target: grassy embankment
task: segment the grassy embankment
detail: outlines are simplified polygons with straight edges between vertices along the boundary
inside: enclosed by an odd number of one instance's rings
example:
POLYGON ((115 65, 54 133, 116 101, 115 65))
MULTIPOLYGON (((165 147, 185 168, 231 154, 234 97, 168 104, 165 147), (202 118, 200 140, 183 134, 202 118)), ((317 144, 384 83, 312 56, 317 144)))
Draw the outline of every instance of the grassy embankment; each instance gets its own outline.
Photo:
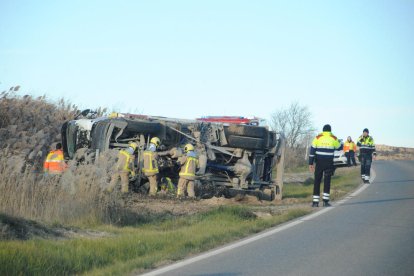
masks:
POLYGON ((294 218, 306 214, 306 210, 292 210, 282 215, 273 217, 269 219, 257 219, 252 212, 246 208, 238 207, 221 207, 203 214, 198 214, 193 216, 157 221, 136 227, 127 227, 119 228, 111 226, 100 226, 99 230, 109 232, 113 236, 96 239, 49 240, 37 239, 26 241, 6 241, 0 242, 0 275, 23 274, 36 274, 40 275, 51 274, 55 275, 66 274, 75 274, 89 272, 96 275, 109 274, 124 274, 136 269, 151 268, 160 263, 167 260, 174 261, 195 253, 201 252, 237 238, 245 236, 294 218))
MULTIPOLYGON (((359 168, 338 168, 332 178, 331 187, 331 200, 334 201, 342 197, 348 193, 356 188, 360 183, 359 168)), ((309 184, 294 183, 286 184, 284 186, 283 194, 284 198, 295 198, 297 203, 306 202, 312 202, 313 184, 312 180, 309 184)), ((323 191, 323 181, 322 179, 321 187, 321 191, 323 191)))
MULTIPOLYGON (((306 214, 310 211, 299 207, 265 219, 256 217, 249 207, 238 207, 222 206, 203 214, 181 217, 155 217, 143 224, 125 227, 119 227, 107 225, 96 226, 94 230, 106 232, 109 236, 94 239, 88 238, 79 238, 60 240, 33 239, 26 241, 0 241, 0 275, 27 274, 65 274, 120 275, 151 268, 170 262, 216 247, 221 244, 232 241, 306 214)), ((332 198, 337 199, 353 189, 360 183, 357 169, 342 169, 337 172, 332 184, 332 198)), ((310 202, 312 191, 312 185, 289 184, 285 186, 285 197, 299 199, 299 202, 310 202)))

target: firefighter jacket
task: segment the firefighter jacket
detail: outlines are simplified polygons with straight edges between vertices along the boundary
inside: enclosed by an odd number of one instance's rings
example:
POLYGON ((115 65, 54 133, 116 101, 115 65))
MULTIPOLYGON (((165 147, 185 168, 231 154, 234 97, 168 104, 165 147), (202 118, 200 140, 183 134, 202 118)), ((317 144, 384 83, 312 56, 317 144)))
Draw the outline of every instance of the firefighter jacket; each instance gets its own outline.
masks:
POLYGON ((354 142, 352 141, 350 142, 346 141, 343 146, 343 147, 344 152, 354 151, 355 153, 356 149, 356 146, 354 142))
POLYGON ((116 166, 117 170, 117 172, 134 172, 134 155, 127 149, 123 149, 119 151, 118 161, 116 166))
POLYGON ((63 173, 67 166, 64 160, 64 156, 63 151, 59 149, 60 150, 54 150, 49 152, 44 163, 44 172, 50 174, 59 174, 63 173))
POLYGON ((142 170, 146 176, 151 176, 155 175, 159 173, 158 164, 158 155, 155 151, 151 150, 145 150, 143 154, 144 165, 142 170))
POLYGON ((186 156, 183 156, 178 159, 178 163, 180 164, 181 168, 179 175, 181 179, 182 178, 189 180, 195 180, 195 176, 196 171, 199 167, 199 161, 197 156, 194 152, 190 151, 191 152, 188 152, 186 156))
POLYGON ((310 149, 309 160, 309 165, 313 165, 315 160, 325 159, 329 160, 329 159, 333 160, 334 156, 334 151, 342 149, 342 145, 339 141, 336 136, 335 136, 330 132, 326 131, 321 133, 315 137, 313 141, 310 149))
POLYGON ((173 193, 175 192, 176 188, 173 183, 171 179, 168 177, 163 177, 161 180, 161 191, 163 191, 173 193))
POLYGON ((360 154, 365 155, 372 155, 372 154, 376 155, 376 151, 373 137, 369 136, 369 135, 365 137, 362 134, 358 139, 357 144, 359 148, 360 154))

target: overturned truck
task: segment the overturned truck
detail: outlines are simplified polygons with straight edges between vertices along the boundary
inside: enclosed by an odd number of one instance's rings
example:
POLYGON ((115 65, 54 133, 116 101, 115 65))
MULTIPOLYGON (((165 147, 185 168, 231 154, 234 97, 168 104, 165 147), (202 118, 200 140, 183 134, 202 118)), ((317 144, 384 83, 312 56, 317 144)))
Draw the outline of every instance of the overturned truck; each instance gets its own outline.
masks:
POLYGON ((143 153, 150 139, 155 136, 160 138, 162 144, 159 162, 160 177, 167 177, 172 179, 173 183, 177 183, 178 171, 176 160, 183 152, 182 147, 189 142, 194 145, 200 161, 200 169, 197 174, 196 189, 196 196, 204 198, 219 196, 233 197, 239 194, 250 194, 255 195, 264 200, 272 200, 281 198, 285 141, 283 135, 274 132, 263 126, 259 126, 259 120, 240 117, 209 117, 193 120, 185 120, 151 116, 115 113, 107 117, 98 117, 92 112, 88 110, 81 113, 82 117, 66 122, 62 127, 62 141, 65 157, 73 160, 79 152, 95 156, 109 149, 119 149, 127 147, 129 142, 134 141, 139 145, 136 161, 137 177, 130 183, 134 191, 146 192, 149 186, 145 177, 142 173, 142 160, 143 153), (276 176, 272 175, 276 170, 276 176))

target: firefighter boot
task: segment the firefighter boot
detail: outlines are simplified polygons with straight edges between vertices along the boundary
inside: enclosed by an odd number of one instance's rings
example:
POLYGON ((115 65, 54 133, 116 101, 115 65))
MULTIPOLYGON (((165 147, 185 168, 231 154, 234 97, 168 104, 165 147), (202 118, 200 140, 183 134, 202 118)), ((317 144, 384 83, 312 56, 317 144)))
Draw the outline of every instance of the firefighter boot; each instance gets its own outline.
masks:
POLYGON ((312 207, 319 207, 319 203, 317 202, 313 202, 312 205, 312 207))

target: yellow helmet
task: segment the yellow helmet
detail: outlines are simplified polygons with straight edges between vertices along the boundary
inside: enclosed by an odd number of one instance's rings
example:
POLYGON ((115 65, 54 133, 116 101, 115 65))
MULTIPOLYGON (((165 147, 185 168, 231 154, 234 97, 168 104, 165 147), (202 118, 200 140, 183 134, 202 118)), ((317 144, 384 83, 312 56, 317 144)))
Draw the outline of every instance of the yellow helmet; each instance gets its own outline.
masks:
POLYGON ((134 142, 130 142, 129 144, 129 148, 130 147, 135 151, 136 150, 138 146, 137 143, 134 142))
POLYGON ((150 141, 150 143, 154 144, 156 147, 159 147, 161 143, 159 138, 157 137, 153 137, 150 141))
POLYGON ((194 151, 194 146, 191 144, 186 144, 184 148, 184 150, 187 154, 188 151, 194 151))

